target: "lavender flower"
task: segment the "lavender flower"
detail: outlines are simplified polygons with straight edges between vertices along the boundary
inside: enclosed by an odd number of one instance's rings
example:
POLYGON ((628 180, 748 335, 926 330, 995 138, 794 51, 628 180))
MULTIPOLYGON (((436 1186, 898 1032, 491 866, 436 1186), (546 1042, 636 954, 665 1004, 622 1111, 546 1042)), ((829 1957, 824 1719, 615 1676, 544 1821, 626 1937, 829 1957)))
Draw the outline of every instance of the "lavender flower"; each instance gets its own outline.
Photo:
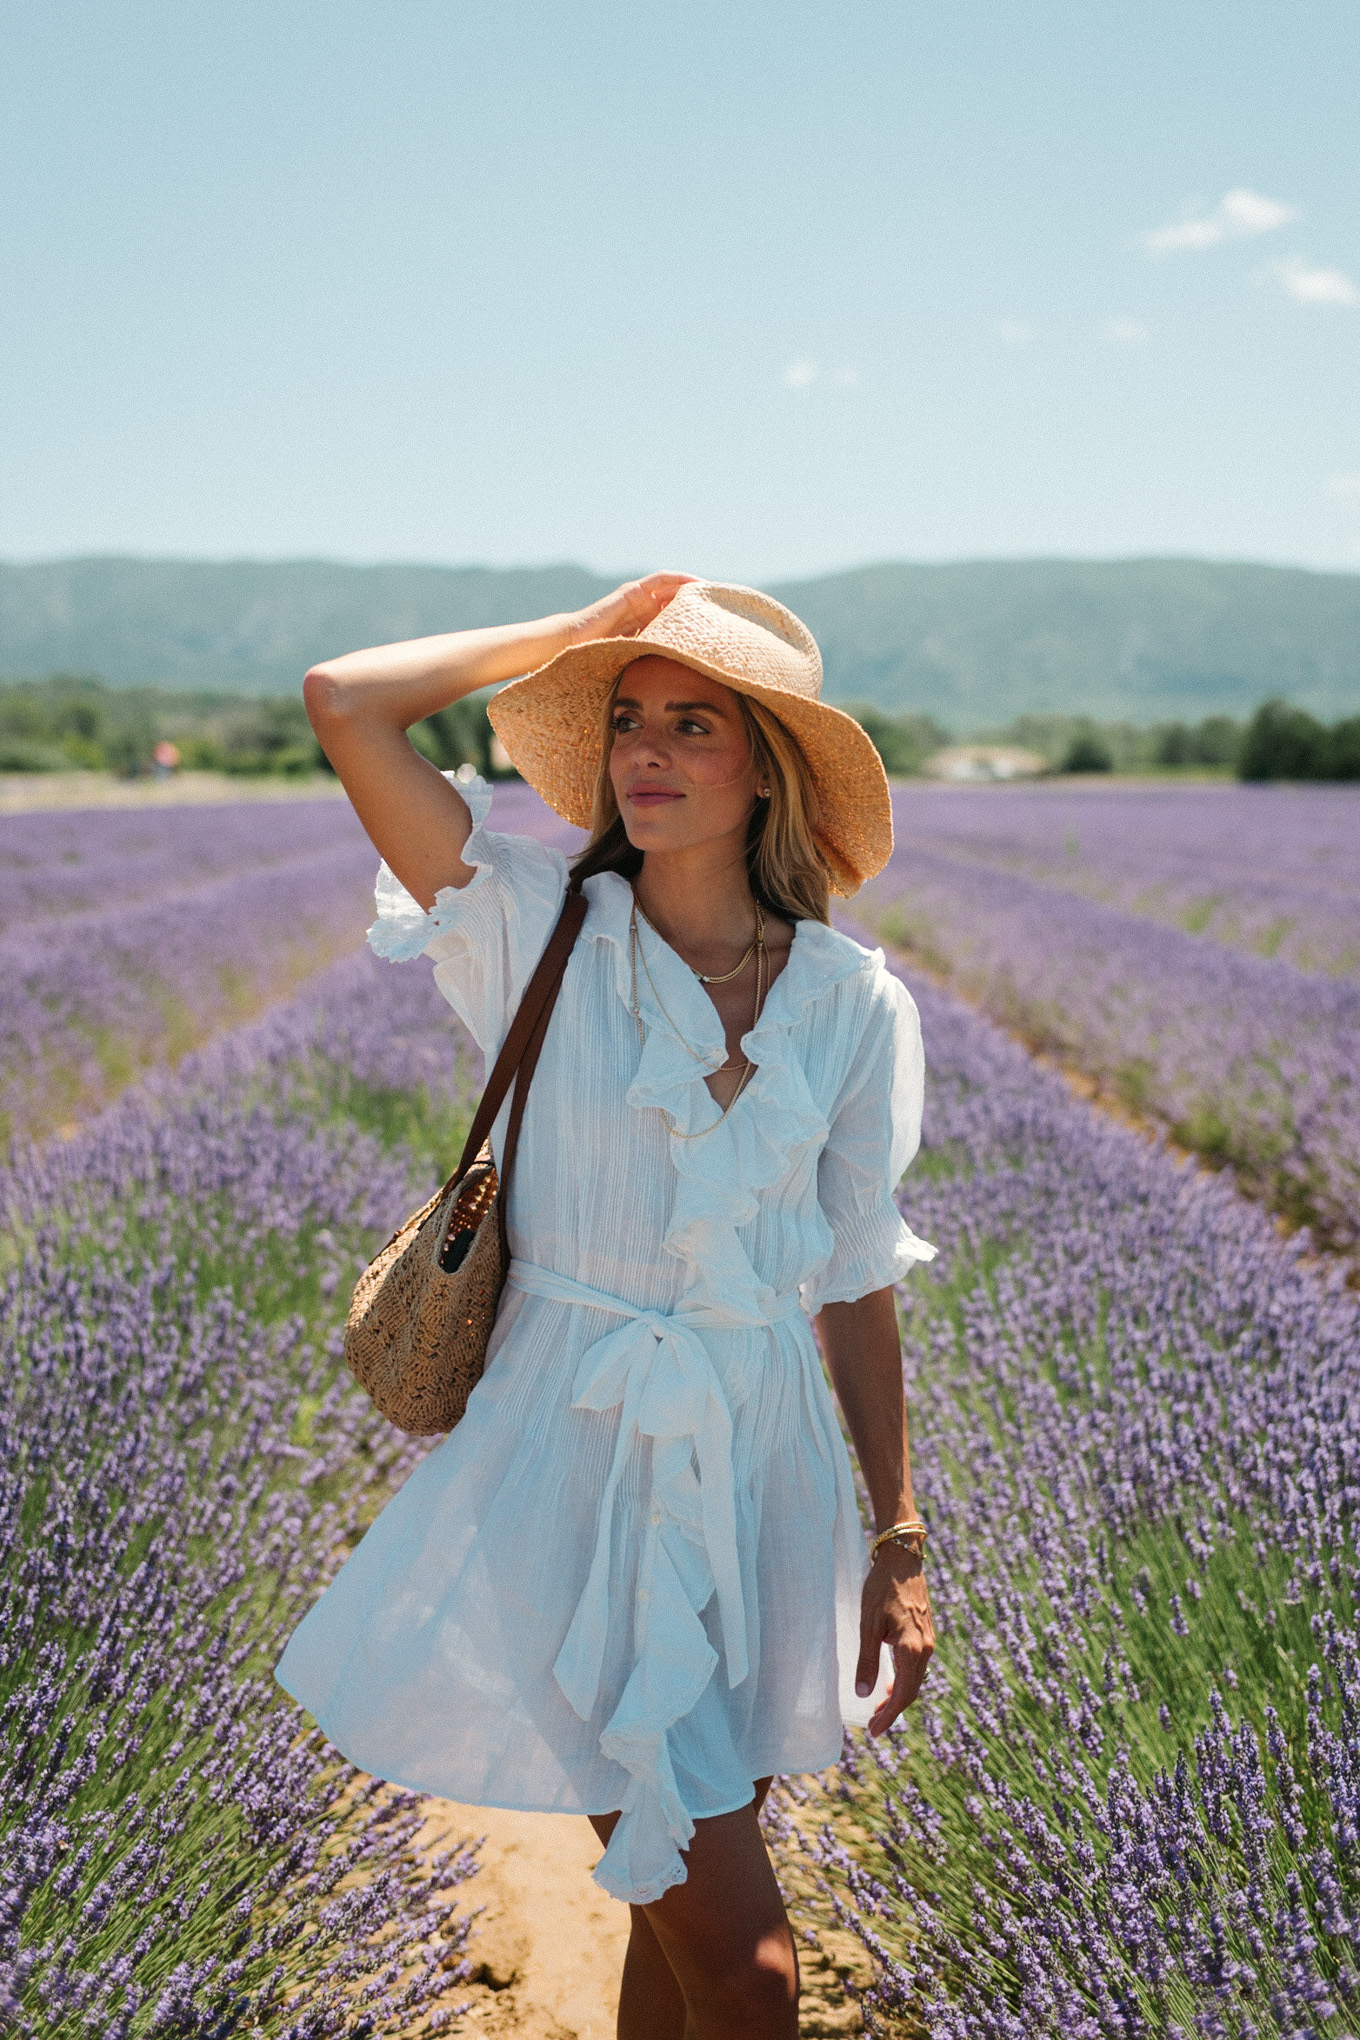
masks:
POLYGON ((456 2001, 469 1922, 455 1907, 475 1861, 467 1848, 427 1861, 414 1846, 424 1817, 417 1797, 358 1777, 281 1696, 269 1673, 288 1630, 421 1450, 379 1420, 342 1369, 336 1323, 355 1264, 423 1193, 465 1113, 464 1042, 427 978, 411 973, 395 1028, 390 973, 363 955, 334 967, 301 998, 132 1091, 77 1138, 21 1154, 0 1184, 8 1251, 0 1291, 0 1991, 5 2030, 32 2040, 98 2034, 397 2035, 456 2001), (425 1151, 389 1147, 359 1125, 419 1138, 425 1151))
MULTIPOLYGON (((1307 974, 1287 963, 1212 941, 1056 884, 1050 861, 1034 856, 1024 831, 1009 862, 1043 867, 1045 880, 995 867, 1007 859, 997 831, 1008 816, 1020 825, 1041 814, 1051 826, 1066 809, 1056 794, 999 792, 988 797, 900 791, 898 848, 886 871, 866 890, 856 909, 878 932, 964 992, 1031 1045, 1087 1072, 1116 1097, 1164 1122, 1184 1144, 1235 1166, 1249 1187, 1331 1244, 1350 1249, 1360 1238, 1360 979, 1307 974)), ((1109 847, 1100 854, 1125 872, 1124 894, 1146 902, 1135 881, 1162 868, 1153 830, 1133 826, 1168 822, 1165 808, 1135 790, 1120 798, 1106 794, 1109 847)), ((1349 837, 1323 841, 1319 870, 1352 869, 1359 900, 1360 796, 1337 790, 1317 805, 1339 837, 1343 809, 1352 825, 1349 837)), ((1289 789, 1239 789, 1260 840, 1294 797, 1289 789)), ((1223 887, 1237 883, 1232 817, 1220 814, 1223 887)), ((1090 842, 1102 825, 1086 795, 1081 840, 1090 842)), ((1343 920, 1351 894, 1340 871, 1336 909, 1343 920)), ((1211 860, 1199 875, 1204 886, 1219 882, 1211 860)))
POLYGON ((1355 1512, 1360 1499, 1360 1301, 1338 1268, 1312 1262, 1223 1176, 1207 1176, 1089 1108, 987 1021, 927 983, 917 983, 931 1072, 923 1161, 905 1187, 911 1223, 942 1246, 941 1260, 903 1295, 917 1484, 932 1531, 932 1589, 941 1643, 918 1711, 877 1745, 852 1744, 839 1784, 804 1811, 787 1804, 782 1852, 822 1878, 822 1914, 859 1934, 871 1975, 862 2000, 870 2032, 984 2036, 1348 2033, 1354 2029, 1360 1802, 1360 1656, 1355 1633, 1355 1512))

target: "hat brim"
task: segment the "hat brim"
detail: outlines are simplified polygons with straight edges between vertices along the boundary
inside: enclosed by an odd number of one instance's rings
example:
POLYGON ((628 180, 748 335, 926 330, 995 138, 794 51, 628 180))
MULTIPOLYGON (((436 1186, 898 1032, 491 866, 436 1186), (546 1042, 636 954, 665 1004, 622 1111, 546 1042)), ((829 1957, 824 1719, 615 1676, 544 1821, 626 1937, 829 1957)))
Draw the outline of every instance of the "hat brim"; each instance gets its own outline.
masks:
POLYGON ((862 727, 844 711, 785 689, 757 684, 712 663, 634 638, 602 638, 568 648, 536 671, 506 686, 487 703, 490 721, 515 767, 558 814, 578 827, 590 829, 601 751, 603 706, 621 671, 638 659, 655 655, 682 664, 766 706, 798 741, 812 780, 818 809, 815 833, 835 891, 847 898, 885 866, 893 850, 891 794, 880 756, 862 727))

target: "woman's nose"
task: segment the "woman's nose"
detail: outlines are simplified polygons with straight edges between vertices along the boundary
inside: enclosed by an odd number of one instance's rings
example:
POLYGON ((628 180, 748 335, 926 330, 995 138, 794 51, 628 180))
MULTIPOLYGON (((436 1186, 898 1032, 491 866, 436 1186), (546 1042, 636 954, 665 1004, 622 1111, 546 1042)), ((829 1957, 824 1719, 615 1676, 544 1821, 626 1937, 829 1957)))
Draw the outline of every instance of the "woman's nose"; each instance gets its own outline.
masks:
POLYGON ((637 761, 644 765, 654 765, 664 770, 670 764, 670 755, 664 732, 657 730, 644 730, 635 734, 634 743, 634 755, 637 761))

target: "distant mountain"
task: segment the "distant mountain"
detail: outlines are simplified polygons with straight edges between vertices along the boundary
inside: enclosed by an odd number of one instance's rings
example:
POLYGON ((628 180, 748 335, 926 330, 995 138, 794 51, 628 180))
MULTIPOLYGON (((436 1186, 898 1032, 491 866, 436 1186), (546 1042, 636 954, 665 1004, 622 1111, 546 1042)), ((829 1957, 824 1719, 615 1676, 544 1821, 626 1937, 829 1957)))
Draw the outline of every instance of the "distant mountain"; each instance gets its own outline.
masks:
POLYGON ((115 685, 153 684, 177 690, 221 690, 244 693, 296 693, 310 664, 355 647, 578 608, 614 584, 575 566, 511 569, 344 565, 325 561, 215 562, 90 558, 25 565, 0 564, 0 672, 9 678, 65 671, 96 674, 115 685))
MULTIPOLYGON (((1360 709, 1360 576, 1180 559, 1111 562, 1049 560, 921 565, 890 563, 784 585, 774 590, 810 623, 823 648, 829 699, 930 713, 961 732, 1005 723, 1022 712, 1080 713, 1140 722, 1246 712, 1267 695, 1280 694, 1326 718, 1360 709)), ((611 585, 608 579, 571 565, 529 569, 351 566, 325 562, 181 562, 107 558, 0 566, 0 673, 11 676, 67 671, 96 672, 113 683, 260 693, 292 693, 311 662, 354 646, 578 607, 611 585)))
POLYGON ((962 731, 1005 723, 1020 713, 1050 711, 1145 723, 1225 713, 1240 716, 1276 693, 1327 717, 1360 709, 1360 576, 1178 559, 1115 562, 1029 561, 927 565, 885 564, 804 582, 779 591, 817 635, 835 698, 867 701, 894 711, 925 710, 962 731))

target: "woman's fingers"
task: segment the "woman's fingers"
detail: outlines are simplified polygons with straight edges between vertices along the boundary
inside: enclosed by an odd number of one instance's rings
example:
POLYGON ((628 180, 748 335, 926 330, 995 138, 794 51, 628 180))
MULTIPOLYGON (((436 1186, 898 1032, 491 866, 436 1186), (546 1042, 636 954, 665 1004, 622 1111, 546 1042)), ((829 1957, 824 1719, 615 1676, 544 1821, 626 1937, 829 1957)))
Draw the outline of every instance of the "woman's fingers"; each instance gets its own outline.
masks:
POLYGON ((867 1699, 878 1680, 884 1631, 881 1619, 872 1618, 867 1609, 862 1612, 859 1657, 856 1672, 855 1690, 858 1697, 867 1699))
POLYGON ((688 575, 659 571, 625 587, 619 593, 626 599, 627 609, 635 631, 646 627, 674 597, 680 587, 696 578, 688 575))
POLYGON ((867 1728, 872 1736, 882 1734, 917 1698, 925 1676, 931 1654, 931 1645, 893 1646, 895 1675, 892 1690, 871 1718, 867 1728))
POLYGON ((681 587, 695 580, 695 575, 671 572, 658 572, 621 586, 580 612, 574 636, 578 642, 613 636, 633 636, 652 622, 681 587))

